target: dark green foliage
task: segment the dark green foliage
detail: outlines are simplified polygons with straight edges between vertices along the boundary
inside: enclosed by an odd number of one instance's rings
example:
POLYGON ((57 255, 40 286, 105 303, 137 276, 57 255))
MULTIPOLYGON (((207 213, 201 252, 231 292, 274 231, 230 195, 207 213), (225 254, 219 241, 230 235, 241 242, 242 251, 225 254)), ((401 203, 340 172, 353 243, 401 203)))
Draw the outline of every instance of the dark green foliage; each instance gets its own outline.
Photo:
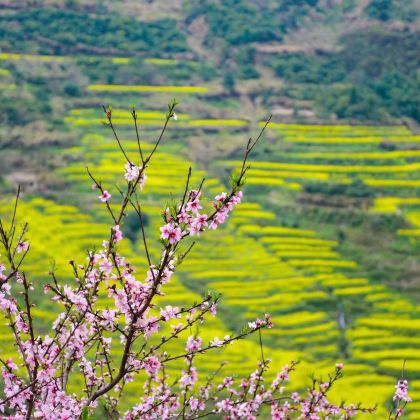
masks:
POLYGON ((357 33, 348 34, 342 38, 343 50, 337 54, 337 58, 342 62, 345 67, 346 72, 349 72, 351 76, 350 80, 358 82, 362 82, 366 80, 373 81, 378 80, 385 75, 391 72, 397 72, 407 75, 413 74, 420 67, 420 55, 417 53, 420 45, 420 34, 401 31, 390 31, 377 27, 369 30, 357 33))
POLYGON ((42 118, 43 114, 48 114, 50 110, 49 104, 44 102, 40 103, 32 97, 27 95, 12 92, 7 92, 1 95, 1 102, 0 123, 4 125, 17 126, 24 125, 37 119, 42 118))
POLYGON ((402 74, 395 72, 387 74, 372 87, 375 93, 380 97, 386 108, 391 115, 401 116, 408 116, 420 122, 420 75, 417 71, 411 75, 406 77, 402 74))
POLYGON ((208 0, 201 1, 194 1, 194 5, 187 20, 192 20, 200 15, 204 15, 209 26, 209 32, 206 40, 209 45, 213 43, 216 39, 221 38, 232 45, 246 44, 252 42, 260 42, 276 40, 281 40, 284 29, 280 21, 275 22, 270 15, 267 7, 260 7, 250 2, 246 2, 238 0, 229 0, 221 2, 216 2, 208 0))
POLYGON ((289 0, 273 1, 227 0, 217 2, 213 0, 194 0, 189 3, 188 23, 200 16, 204 16, 209 27, 206 39, 207 45, 214 45, 220 38, 232 46, 248 44, 254 42, 266 42, 281 41, 288 29, 295 27, 298 23, 311 9, 317 5, 318 0, 303 0, 293 1, 289 0))
MULTIPOLYGON (((237 81, 261 77, 259 64, 264 64, 272 68, 277 76, 287 81, 279 91, 257 92, 269 107, 279 95, 298 101, 310 101, 322 118, 334 115, 340 119, 374 121, 405 117, 420 121, 419 113, 420 105, 419 56, 420 34, 409 29, 392 30, 384 26, 368 26, 361 31, 347 33, 341 40, 341 48, 328 51, 317 47, 308 52, 285 53, 262 55, 257 51, 255 43, 279 43, 285 41, 284 36, 320 17, 321 25, 329 10, 315 0, 252 1, 248 0, 189 0, 184 3, 184 11, 181 16, 151 21, 142 21, 115 13, 100 13, 99 6, 91 6, 90 13, 71 2, 60 8, 36 6, 12 10, 0 16, 0 48, 4 51, 80 56, 81 71, 92 83, 123 84, 128 80, 133 84, 158 84, 168 79, 174 82, 197 84, 220 78, 227 93, 234 94, 237 81), (198 17, 203 19, 204 48, 211 52, 214 60, 190 62, 180 60, 176 66, 162 66, 157 73, 155 67, 144 62, 140 57, 131 59, 130 63, 122 66, 109 60, 104 60, 103 56, 140 55, 171 57, 171 53, 189 52, 187 38, 196 36, 187 29, 198 17), (81 57, 88 53, 89 59, 81 57)), ((411 0, 400 2, 393 0, 371 0, 363 12, 366 16, 379 21, 413 21, 417 18, 415 3, 411 0)), ((70 79, 59 88, 68 97, 79 98, 84 87, 70 79)), ((354 9, 344 5, 329 12, 336 13, 354 13, 354 9)), ((43 82, 34 77, 29 82, 40 86, 43 82)), ((45 84, 46 91, 52 81, 45 84)))
POLYGON ((134 19, 118 15, 108 14, 104 16, 90 14, 71 10, 41 7, 23 9, 16 13, 0 16, 0 47, 10 50, 23 51, 34 53, 54 54, 58 55, 65 54, 97 53, 105 55, 120 55, 126 53, 146 52, 150 54, 170 52, 181 52, 187 50, 186 37, 177 27, 176 20, 166 19, 156 21, 140 22, 134 19))
POLYGON ((235 77, 232 71, 227 71, 223 79, 223 84, 224 90, 228 93, 232 94, 234 92, 235 88, 235 77))
POLYGON ((342 196, 342 195, 351 197, 362 198, 373 197, 375 196, 375 192, 372 188, 367 186, 361 181, 355 181, 349 185, 345 184, 313 183, 305 185, 305 192, 312 193, 320 193, 332 196, 342 196))
POLYGON ((328 84, 343 81, 346 76, 346 70, 344 64, 332 53, 324 53, 320 52, 316 55, 301 53, 289 53, 280 55, 272 64, 277 75, 287 80, 299 83, 317 83, 328 84))
POLYGON ((243 47, 238 50, 236 57, 236 64, 237 68, 236 73, 240 79, 252 79, 257 78, 260 76, 259 72, 255 69, 256 61, 256 53, 254 48, 250 47, 243 47))
POLYGON ((293 90, 289 86, 286 93, 290 96, 297 93, 296 99, 314 99, 319 110, 335 114, 339 119, 383 120, 389 117, 401 117, 406 116, 420 121, 420 80, 418 70, 420 66, 420 56, 418 52, 420 45, 420 35, 416 33, 407 33, 399 31, 389 31, 376 28, 365 32, 349 34, 342 39, 343 50, 334 53, 318 52, 313 54, 301 53, 280 54, 275 59, 267 60, 266 64, 272 67, 279 77, 296 84, 310 84, 309 89, 293 90))
POLYGON ((364 86, 350 87, 327 88, 322 92, 318 92, 315 98, 318 107, 326 109, 329 113, 335 113, 338 118, 343 119, 365 120, 369 121, 386 119, 387 113, 384 105, 378 97, 370 88, 364 86))
POLYGON ((80 87, 76 84, 69 82, 64 85, 63 89, 65 93, 66 94, 72 97, 77 97, 81 96, 81 92, 82 94, 80 87))
POLYGON ((413 9, 413 3, 417 0, 406 0, 402 1, 394 0, 371 0, 365 10, 366 15, 370 18, 375 19, 386 22, 395 19, 401 19, 402 21, 413 22, 417 18, 417 14, 415 9, 413 9))
POLYGON ((369 17, 379 19, 383 21, 386 21, 390 19, 392 15, 393 0, 371 0, 371 1, 366 9, 366 12, 369 17))

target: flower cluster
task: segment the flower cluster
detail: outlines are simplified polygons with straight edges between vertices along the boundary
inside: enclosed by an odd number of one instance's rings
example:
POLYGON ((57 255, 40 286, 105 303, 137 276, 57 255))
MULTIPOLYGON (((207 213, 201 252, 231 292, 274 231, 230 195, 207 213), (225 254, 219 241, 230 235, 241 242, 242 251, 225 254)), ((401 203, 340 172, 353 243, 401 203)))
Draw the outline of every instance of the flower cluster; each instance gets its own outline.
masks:
POLYGON ((400 379, 395 387, 395 393, 393 397, 393 400, 396 405, 395 412, 395 419, 399 418, 403 415, 405 406, 405 405, 413 400, 409 397, 408 392, 408 381, 404 379, 400 379))
POLYGON ((133 182, 138 183, 141 190, 144 188, 145 183, 147 179, 147 175, 144 172, 143 168, 137 166, 131 162, 127 162, 124 167, 125 168, 125 172, 124 177, 128 182, 133 182))
POLYGON ((34 340, 29 337, 25 338, 30 332, 28 325, 23 322, 19 312, 9 307, 7 317, 15 320, 17 328, 15 330, 19 353, 27 368, 31 373, 31 386, 25 385, 25 379, 17 374, 18 368, 14 361, 9 357, 1 372, 4 383, 4 394, 5 398, 0 405, 0 411, 4 410, 6 400, 9 408, 14 410, 16 414, 14 418, 24 418, 32 412, 34 418, 49 418, 53 415, 57 415, 57 418, 67 418, 74 419, 79 417, 86 402, 86 398, 78 399, 73 395, 67 394, 55 379, 59 368, 60 353, 63 352, 59 345, 65 343, 68 348, 65 355, 67 360, 71 360, 68 356, 82 357, 84 349, 83 342, 80 337, 80 330, 72 340, 70 332, 60 334, 55 341, 47 335, 43 338, 38 337, 34 340), (79 347, 79 352, 73 351, 79 347))
POLYGON ((224 192, 216 196, 213 202, 214 211, 211 216, 200 212, 203 208, 200 201, 201 191, 191 190, 188 194, 188 200, 185 204, 183 203, 179 206, 176 212, 168 209, 164 212, 164 216, 166 224, 160 228, 161 234, 161 238, 168 241, 173 246, 186 236, 198 236, 208 228, 215 229, 220 225, 224 223, 230 211, 232 211, 234 206, 240 203, 243 195, 241 191, 233 193, 229 196, 224 192))
MULTIPOLYGON (((182 390, 180 394, 165 382, 166 377, 163 371, 163 365, 155 361, 156 368, 153 372, 153 380, 148 384, 150 392, 142 398, 140 403, 124 414, 126 419, 165 419, 176 418, 181 413, 184 419, 194 419, 199 417, 216 416, 232 419, 256 419, 264 406, 268 406, 271 411, 271 419, 310 419, 317 420, 323 418, 351 419, 360 411, 367 412, 373 411, 353 404, 345 405, 335 405, 327 400, 326 395, 331 386, 331 383, 319 383, 301 394, 297 392, 286 393, 286 385, 289 380, 289 374, 295 369, 296 363, 284 366, 273 382, 264 384, 264 375, 270 366, 270 360, 260 361, 257 369, 245 378, 235 378, 228 376, 217 381, 209 382, 199 387, 195 386, 199 378, 197 369, 193 365, 194 357, 190 355, 186 359, 187 369, 182 372, 178 384, 182 390)), ((198 354, 201 350, 202 341, 196 337, 190 336, 187 342, 186 350, 198 354)), ((331 382, 336 380, 337 370, 335 376, 331 376, 331 382)))
POLYGON ((216 210, 216 217, 212 221, 209 226, 212 229, 216 229, 219 225, 223 224, 228 216, 229 212, 233 210, 233 207, 240 203, 242 199, 243 195, 242 191, 238 191, 228 196, 226 192, 221 193, 215 197, 215 201, 213 201, 213 205, 216 210))
POLYGON ((273 327, 273 323, 272 323, 270 314, 265 314, 264 320, 258 319, 254 321, 248 323, 249 328, 253 330, 255 330, 260 328, 263 326, 265 326, 270 329, 273 327))
POLYGON ((395 393, 392 400, 396 401, 411 402, 412 400, 408 395, 408 381, 406 380, 400 380, 395 387, 396 389, 395 393))
POLYGON ((0 281, 5 281, 7 278, 5 274, 4 273, 6 270, 6 268, 1 262, 0 260, 0 281))

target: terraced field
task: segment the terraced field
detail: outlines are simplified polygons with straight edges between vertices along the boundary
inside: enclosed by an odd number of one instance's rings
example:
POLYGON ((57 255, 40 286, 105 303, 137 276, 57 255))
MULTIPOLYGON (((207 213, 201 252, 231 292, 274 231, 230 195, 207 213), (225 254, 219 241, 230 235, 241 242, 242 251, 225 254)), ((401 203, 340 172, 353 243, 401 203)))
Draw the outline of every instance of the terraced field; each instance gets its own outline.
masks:
MULTIPOLYGON (((276 369, 293 358, 302 360, 294 382, 299 388, 310 383, 310 376, 314 369, 325 373, 335 360, 345 360, 346 376, 336 390, 336 394, 370 404, 378 402, 384 408, 392 395, 394 383, 406 358, 406 374, 412 381, 414 400, 420 398, 420 341, 416 334, 420 326, 420 309, 403 293, 398 292, 385 281, 378 282, 368 276, 362 262, 343 252, 340 238, 331 237, 331 224, 322 230, 320 224, 290 223, 278 207, 281 202, 299 217, 299 210, 308 203, 310 208, 322 207, 331 195, 348 198, 348 188, 368 187, 369 194, 360 205, 361 211, 371 215, 401 215, 406 225, 396 227, 388 237, 416 250, 420 234, 420 205, 419 186, 420 164, 419 137, 403 126, 327 126, 271 123, 267 132, 268 141, 264 152, 258 152, 247 179, 246 202, 239 207, 223 230, 204 235, 200 244, 182 266, 174 281, 168 286, 165 304, 182 305, 198 300, 200 294, 210 289, 222 293, 223 301, 220 317, 203 329, 208 340, 239 330, 246 321, 268 312, 272 314, 275 328, 264 333, 264 343, 276 369)), ((59 275, 71 282, 70 271, 65 268, 70 258, 84 259, 84 250, 99 244, 108 228, 105 210, 98 205, 96 194, 91 190, 85 167, 89 167, 117 198, 118 193, 113 184, 121 184, 124 162, 109 132, 101 126, 101 109, 91 104, 115 103, 114 120, 128 154, 135 157, 137 146, 132 131, 129 110, 123 107, 125 101, 147 103, 147 108, 139 109, 144 151, 151 150, 151 142, 164 117, 160 107, 163 96, 185 93, 185 102, 164 143, 147 172, 144 207, 148 220, 147 233, 151 239, 152 257, 159 258, 159 213, 174 196, 181 194, 189 165, 193 167, 192 183, 198 185, 205 176, 204 188, 211 196, 221 190, 228 170, 238 168, 239 146, 202 162, 188 162, 192 145, 185 140, 186 132, 199 146, 208 141, 220 149, 227 138, 236 142, 236 137, 245 133, 243 140, 258 123, 257 117, 245 117, 233 108, 220 112, 208 97, 212 88, 202 85, 128 85, 89 83, 85 88, 86 97, 62 112, 62 122, 78 136, 77 144, 56 151, 66 163, 55 170, 53 174, 65 183, 66 189, 55 201, 31 194, 25 195, 20 212, 31 224, 29 239, 32 245, 27 271, 36 278, 41 290, 51 258, 55 258, 59 275)), ((226 353, 215 354, 201 364, 206 374, 215 371, 222 360, 231 361, 224 369, 233 374, 246 373, 253 369, 258 355, 258 343, 252 339, 230 347, 226 353)), ((146 264, 139 240, 124 240, 123 250, 142 273, 146 264)), ((37 298, 38 314, 47 322, 57 309, 40 294, 37 298)), ((5 328, 0 328, 3 357, 14 352, 5 328)), ((177 66, 177 60, 149 59, 151 66, 177 66)), ((16 54, 1 54, 0 59, 12 61, 37 59, 16 54)), ((411 419, 420 418, 420 404, 411 404, 411 419)), ((10 196, 0 201, 0 213, 5 214, 10 196)), ((114 64, 124 66, 130 58, 113 57, 114 64)), ((127 404, 135 399, 135 383, 127 399, 127 404)), ((178 352, 183 343, 176 343, 171 351, 178 352)), ((386 415, 386 410, 381 408, 376 418, 386 415)), ((176 364, 168 370, 176 372, 176 364)))
MULTIPOLYGON (((404 212, 407 222, 413 229, 400 229, 397 234, 414 236, 418 234, 418 222, 416 215, 419 207, 420 167, 420 152, 418 148, 419 136, 413 134, 405 127, 362 127, 340 126, 301 126, 290 124, 279 124, 271 123, 270 127, 276 134, 276 145, 280 151, 272 153, 270 161, 258 161, 253 163, 253 172, 256 178, 250 180, 251 185, 288 186, 291 181, 293 188, 299 190, 309 190, 314 193, 318 192, 317 185, 324 184, 329 186, 364 185, 372 189, 374 197, 373 203, 369 205, 370 211, 380 213, 391 213, 404 212)), ((234 168, 238 166, 239 161, 221 161, 219 165, 227 165, 234 168)))

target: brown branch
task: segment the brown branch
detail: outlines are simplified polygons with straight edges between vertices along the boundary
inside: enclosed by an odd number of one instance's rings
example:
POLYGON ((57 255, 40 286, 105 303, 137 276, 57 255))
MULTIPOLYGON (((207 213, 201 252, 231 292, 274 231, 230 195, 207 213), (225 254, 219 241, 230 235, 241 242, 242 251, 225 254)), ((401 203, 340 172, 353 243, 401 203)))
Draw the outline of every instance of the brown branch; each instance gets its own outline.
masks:
POLYGON ((137 141, 139 152, 141 158, 142 164, 143 167, 145 163, 141 147, 139 134, 138 127, 137 123, 138 115, 134 107, 131 113, 132 116, 134 121, 136 134, 137 141))
POLYGON ((105 114, 108 121, 108 125, 111 129, 117 142, 119 147, 125 158, 130 165, 132 164, 126 153, 116 132, 114 126, 112 122, 112 115, 111 111, 107 111, 105 106, 103 106, 103 109, 105 114))

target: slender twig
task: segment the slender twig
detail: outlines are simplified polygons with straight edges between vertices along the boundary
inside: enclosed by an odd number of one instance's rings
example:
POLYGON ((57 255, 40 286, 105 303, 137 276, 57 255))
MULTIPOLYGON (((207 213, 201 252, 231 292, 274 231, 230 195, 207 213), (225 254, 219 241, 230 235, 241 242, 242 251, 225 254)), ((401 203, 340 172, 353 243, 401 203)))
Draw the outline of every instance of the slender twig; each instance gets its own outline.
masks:
POLYGON ((262 135, 270 122, 272 117, 272 115, 270 115, 268 119, 266 121, 260 132, 254 142, 251 137, 250 140, 249 138, 244 154, 244 156, 241 169, 240 174, 235 184, 239 187, 243 178, 245 174, 249 168, 249 166, 246 166, 249 156, 252 151, 256 145, 262 137, 262 135))
POLYGON ((137 141, 139 153, 141 158, 142 164, 144 167, 144 163, 145 163, 141 147, 140 139, 139 134, 138 127, 137 123, 138 115, 134 107, 131 113, 132 116, 134 121, 136 134, 137 141))
POLYGON ((113 124, 112 121, 112 113, 109 109, 108 111, 104 105, 103 108, 105 114, 108 121, 108 125, 111 129, 117 142, 119 147, 125 158, 130 165, 132 164, 125 151, 117 134, 113 124))
MULTIPOLYGON (((140 204, 137 198, 136 199, 136 204, 133 203, 132 199, 128 200, 137 214, 139 218, 142 235, 143 242, 145 250, 146 256, 148 263, 150 269, 152 264, 149 252, 145 233, 143 217, 142 218, 142 213, 140 204)), ((153 276, 154 278, 153 270, 151 270, 153 276)))
POLYGON ((259 340, 261 355, 263 364, 264 362, 265 364, 265 361, 263 349, 262 336, 261 329, 258 330, 259 336, 259 340))
POLYGON ((21 187, 19 183, 18 188, 16 195, 14 207, 13 212, 10 229, 9 235, 10 235, 15 224, 15 220, 17 211, 18 204, 20 196, 21 188, 21 187))
POLYGON ((149 155, 146 159, 144 163, 147 164, 151 159, 159 145, 162 139, 165 132, 170 119, 173 118, 174 112, 175 106, 176 108, 177 102, 175 101, 168 105, 169 109, 169 111, 166 116, 165 122, 158 139, 149 155))
MULTIPOLYGON (((210 345, 206 347, 198 350, 194 352, 188 352, 184 354, 171 357, 168 357, 162 360, 162 363, 164 363, 183 358, 199 353, 203 353, 209 350, 213 349, 220 348, 220 346, 212 345, 214 346, 210 345)), ((254 332, 255 332, 255 328, 254 330, 248 331, 232 338, 230 338, 224 341, 224 344, 228 344, 235 341, 239 340, 249 335, 254 332)))
POLYGON ((189 184, 191 176, 192 170, 191 166, 190 166, 188 171, 186 183, 182 199, 181 204, 178 210, 178 214, 183 211, 184 203, 185 205, 186 196, 188 192, 189 184))
MULTIPOLYGON (((89 176, 95 184, 96 188, 99 189, 102 194, 104 193, 104 189, 102 187, 101 183, 97 181, 93 175, 90 171, 88 167, 86 167, 87 172, 89 176)), ((105 204, 116 226, 118 223, 118 222, 112 210, 108 201, 105 201, 105 204)))

